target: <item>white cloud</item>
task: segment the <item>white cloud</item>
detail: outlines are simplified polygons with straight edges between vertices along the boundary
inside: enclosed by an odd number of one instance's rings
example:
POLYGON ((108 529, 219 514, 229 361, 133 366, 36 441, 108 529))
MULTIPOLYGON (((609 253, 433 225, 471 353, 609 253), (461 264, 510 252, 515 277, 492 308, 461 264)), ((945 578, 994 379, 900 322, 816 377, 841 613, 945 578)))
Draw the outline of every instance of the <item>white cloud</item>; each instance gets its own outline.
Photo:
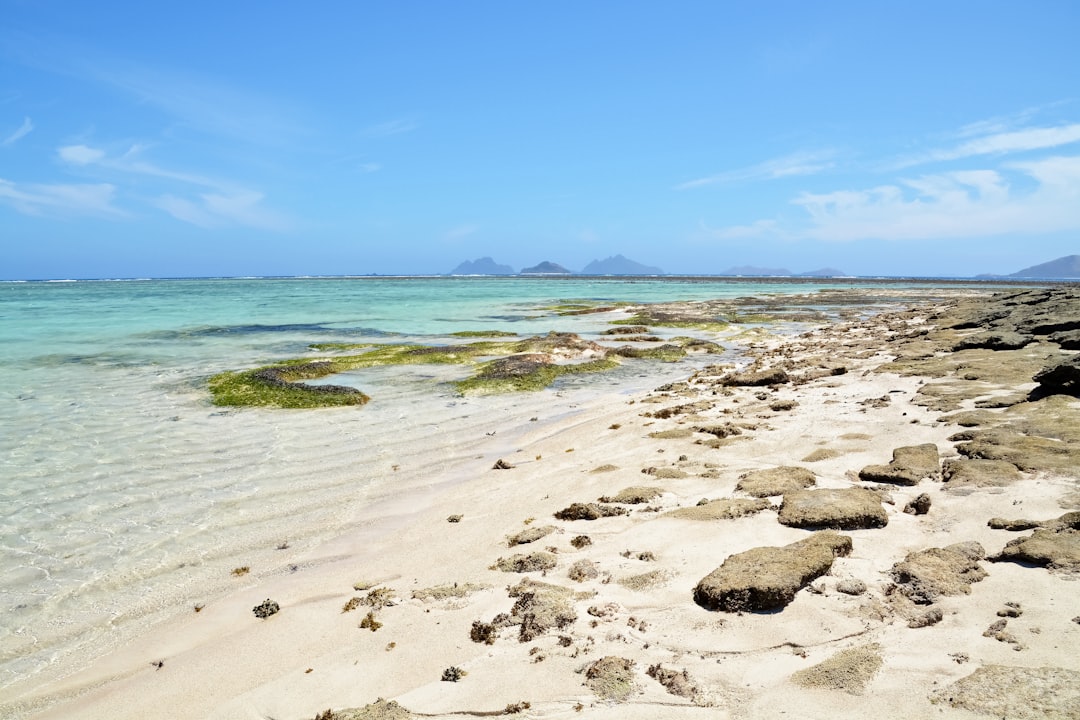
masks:
POLYGON ((278 213, 262 206, 263 194, 252 191, 242 191, 231 194, 207 193, 197 195, 197 201, 170 194, 162 195, 153 201, 154 205, 177 219, 206 229, 234 226, 238 225, 276 231, 287 229, 289 225, 288 221, 278 213))
POLYGON ((444 240, 449 241, 455 241, 476 233, 480 229, 478 225, 474 224, 466 224, 453 228, 444 234, 444 240))
POLYGON ((780 236, 785 233, 775 220, 760 220, 747 225, 732 226, 716 229, 709 228, 702 223, 701 228, 712 238, 725 240, 733 240, 780 236))
POLYGON ((58 148, 57 153, 62 160, 70 164, 82 166, 100 162, 107 155, 104 151, 96 148, 92 148, 84 145, 72 145, 58 148))
POLYGON ((0 178, 0 200, 9 204, 18 211, 30 215, 42 215, 49 211, 57 211, 61 213, 118 216, 124 214, 112 205, 116 188, 110 184, 18 184, 0 178))
POLYGON ((816 174, 832 168, 836 164, 831 160, 836 154, 832 151, 811 152, 797 153, 774 159, 749 167, 720 173, 685 182, 675 186, 675 190, 686 190, 712 184, 777 179, 786 177, 801 176, 816 174))
POLYGON ((1080 229, 1080 156, 1047 158, 1043 160, 1008 165, 1001 171, 987 170, 956 172, 926 175, 864 190, 845 190, 822 194, 804 193, 791 202, 807 211, 810 226, 797 235, 820 240, 845 241, 868 239, 901 240, 978 237, 1017 233, 1033 234, 1080 229), (1033 190, 1022 192, 1012 186, 1005 170, 1016 172, 1037 184, 1033 190))
POLYGON ((21 126, 1 141, 0 142, 0 146, 10 146, 34 130, 34 125, 29 117, 25 117, 21 126))

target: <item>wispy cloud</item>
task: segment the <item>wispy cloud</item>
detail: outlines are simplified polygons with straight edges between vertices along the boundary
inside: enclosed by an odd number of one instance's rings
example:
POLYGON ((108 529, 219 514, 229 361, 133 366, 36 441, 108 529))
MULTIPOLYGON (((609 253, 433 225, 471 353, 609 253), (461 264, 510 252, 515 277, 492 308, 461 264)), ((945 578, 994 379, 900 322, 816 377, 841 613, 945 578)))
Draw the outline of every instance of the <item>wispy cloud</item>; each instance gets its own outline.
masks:
POLYGON ((283 230, 289 226, 287 219, 262 205, 263 195, 257 192, 242 192, 233 194, 202 193, 191 199, 169 194, 162 195, 151 202, 156 206, 179 220, 207 229, 214 229, 238 225, 267 230, 283 230))
POLYGON ((57 155, 63 161, 77 167, 98 167, 113 173, 151 177, 169 181, 190 188, 188 193, 172 192, 164 193, 151 200, 151 205, 179 220, 205 228, 214 228, 237 225, 269 230, 285 230, 291 223, 281 214, 264 206, 264 194, 231 182, 197 174, 171 170, 140 158, 146 146, 134 145, 121 155, 111 156, 104 150, 83 145, 70 145, 58 148, 57 155), (201 191, 190 192, 192 185, 201 191))
POLYGON ((953 147, 938 149, 910 157, 903 158, 894 165, 895 170, 933 162, 951 161, 971 157, 990 155, 1002 155, 1011 153, 1059 148, 1080 141, 1080 122, 1052 127, 1033 127, 1014 130, 1004 130, 995 125, 995 131, 973 137, 953 147))
POLYGON ((0 200, 10 205, 23 214, 38 216, 53 213, 68 214, 121 216, 125 214, 113 206, 116 187, 108 183, 90 184, 20 184, 0 178, 0 200))
POLYGON ((20 127, 6 137, 0 142, 0 146, 8 146, 12 145, 34 130, 34 125, 29 117, 25 117, 20 127))
POLYGON ((774 238, 786 235, 776 220, 759 220, 750 224, 725 227, 721 228, 710 228, 704 222, 700 222, 700 228, 706 236, 716 239, 725 240, 739 240, 759 238, 774 238))
POLYGON ((93 164, 98 162, 105 158, 106 153, 102 150, 82 145, 72 145, 70 146, 63 146, 57 149, 57 154, 62 161, 74 165, 81 166, 93 164))
POLYGON ((361 131, 363 136, 370 137, 383 137, 412 132, 420 127, 419 123, 410 119, 397 119, 366 127, 361 131))
POLYGON ((454 228, 445 233, 443 239, 447 241, 453 241, 458 240, 476 233, 480 229, 479 225, 473 224, 465 224, 454 228))
POLYGON ((713 184, 726 184, 751 181, 772 180, 788 177, 811 175, 825 171, 835 166, 835 152, 830 150, 796 153, 766 161, 749 167, 723 172, 685 182, 675 186, 675 190, 686 190, 713 184))
POLYGON ((904 240, 983 237, 1015 233, 1034 234, 1080 229, 1080 156, 1065 156, 1005 165, 1001 170, 978 170, 925 175, 863 190, 845 190, 822 194, 804 193, 792 201, 807 213, 809 226, 797 234, 808 238, 832 241, 847 241, 867 239, 904 240), (1020 185, 1036 184, 1034 189, 1021 191, 1010 182, 1011 175, 1024 182, 1020 185))

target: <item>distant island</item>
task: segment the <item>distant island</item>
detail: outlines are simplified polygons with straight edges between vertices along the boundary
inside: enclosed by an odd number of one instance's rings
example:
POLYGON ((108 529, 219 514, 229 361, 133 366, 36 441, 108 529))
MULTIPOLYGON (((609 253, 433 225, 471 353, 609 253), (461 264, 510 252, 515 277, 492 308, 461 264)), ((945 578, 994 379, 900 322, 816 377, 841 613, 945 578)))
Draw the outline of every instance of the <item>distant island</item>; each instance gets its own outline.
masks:
POLYGON ((543 261, 537 265, 522 269, 520 274, 525 275, 568 275, 573 274, 571 271, 556 263, 548 261, 543 261))
POLYGON ((593 260, 582 270, 582 274, 591 275, 663 275, 664 271, 658 267, 648 266, 629 259, 620 254, 601 260, 593 260))
POLYGON ((490 257, 483 257, 473 261, 466 260, 460 264, 448 274, 455 275, 512 275, 516 273, 513 268, 507 265, 498 264, 490 257))
POLYGON ((726 276, 775 277, 845 277, 846 275, 843 271, 833 268, 825 268, 799 273, 794 273, 785 268, 772 268, 753 266, 737 266, 726 269, 722 274, 726 276))
POLYGON ((1009 275, 1006 277, 1017 278, 1055 279, 1080 278, 1080 255, 1069 255, 1047 262, 1029 267, 1009 275))

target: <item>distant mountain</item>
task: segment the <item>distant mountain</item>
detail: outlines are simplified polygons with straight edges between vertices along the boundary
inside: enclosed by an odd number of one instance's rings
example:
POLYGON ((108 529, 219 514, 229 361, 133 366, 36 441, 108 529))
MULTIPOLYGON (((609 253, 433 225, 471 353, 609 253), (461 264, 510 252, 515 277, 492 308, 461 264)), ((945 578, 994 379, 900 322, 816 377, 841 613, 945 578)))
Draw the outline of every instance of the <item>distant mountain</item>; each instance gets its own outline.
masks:
POLYGON ((545 261, 531 267, 522 269, 520 274, 524 275, 528 274, 563 275, 568 275, 573 273, 571 271, 555 263, 549 261, 545 261))
POLYGON ((1070 255, 1024 269, 1005 277, 1018 278, 1060 279, 1065 278, 1080 278, 1080 255, 1070 255))
POLYGON ((753 266, 738 266, 729 268, 720 274, 727 276, 792 276, 791 271, 781 268, 768 268, 753 266))
POLYGON ((594 260, 584 267, 582 273, 588 275, 664 275, 661 268, 644 265, 629 259, 620 254, 601 260, 594 260))
POLYGON ((510 275, 514 274, 513 268, 507 265, 502 265, 497 263, 490 257, 483 257, 473 261, 464 261, 448 274, 453 275, 510 275))
POLYGON ((823 268, 821 269, 799 273, 798 272, 797 277, 813 277, 820 278, 845 277, 848 275, 841 270, 833 268, 823 268))

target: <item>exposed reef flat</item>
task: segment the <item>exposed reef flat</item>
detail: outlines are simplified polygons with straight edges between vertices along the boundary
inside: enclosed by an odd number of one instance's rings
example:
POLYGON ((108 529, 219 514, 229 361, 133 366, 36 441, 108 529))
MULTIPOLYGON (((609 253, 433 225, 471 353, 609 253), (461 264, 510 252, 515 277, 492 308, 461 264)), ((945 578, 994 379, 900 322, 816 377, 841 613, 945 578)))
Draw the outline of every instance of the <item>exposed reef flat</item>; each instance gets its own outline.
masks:
MULTIPOLYGON (((991 293, 974 286, 951 293, 930 289, 899 299, 892 290, 812 294, 785 307, 770 299, 619 308, 633 332, 610 334, 609 350, 661 323, 729 323, 735 313, 810 322, 801 334, 742 334, 747 353, 739 362, 709 365, 645 394, 617 395, 559 421, 493 418, 488 448, 445 464, 454 480, 385 508, 319 555, 334 561, 266 577, 174 623, 54 686, 19 696, 39 717, 135 718, 165 706, 173 718, 273 717, 282 720, 492 716, 613 718, 908 718, 1075 717, 1080 670, 1079 525, 1080 399, 1068 367, 1077 355, 1069 333, 1080 326, 1080 291, 1067 287, 991 293), (280 611, 260 619, 251 612, 267 597, 280 611)), ((548 347, 515 345, 503 374, 560 351, 569 338, 551 338, 548 347)), ((391 358, 450 357, 446 348, 419 352, 414 348, 379 351, 391 358)), ((490 346, 466 362, 499 362, 490 346)))

